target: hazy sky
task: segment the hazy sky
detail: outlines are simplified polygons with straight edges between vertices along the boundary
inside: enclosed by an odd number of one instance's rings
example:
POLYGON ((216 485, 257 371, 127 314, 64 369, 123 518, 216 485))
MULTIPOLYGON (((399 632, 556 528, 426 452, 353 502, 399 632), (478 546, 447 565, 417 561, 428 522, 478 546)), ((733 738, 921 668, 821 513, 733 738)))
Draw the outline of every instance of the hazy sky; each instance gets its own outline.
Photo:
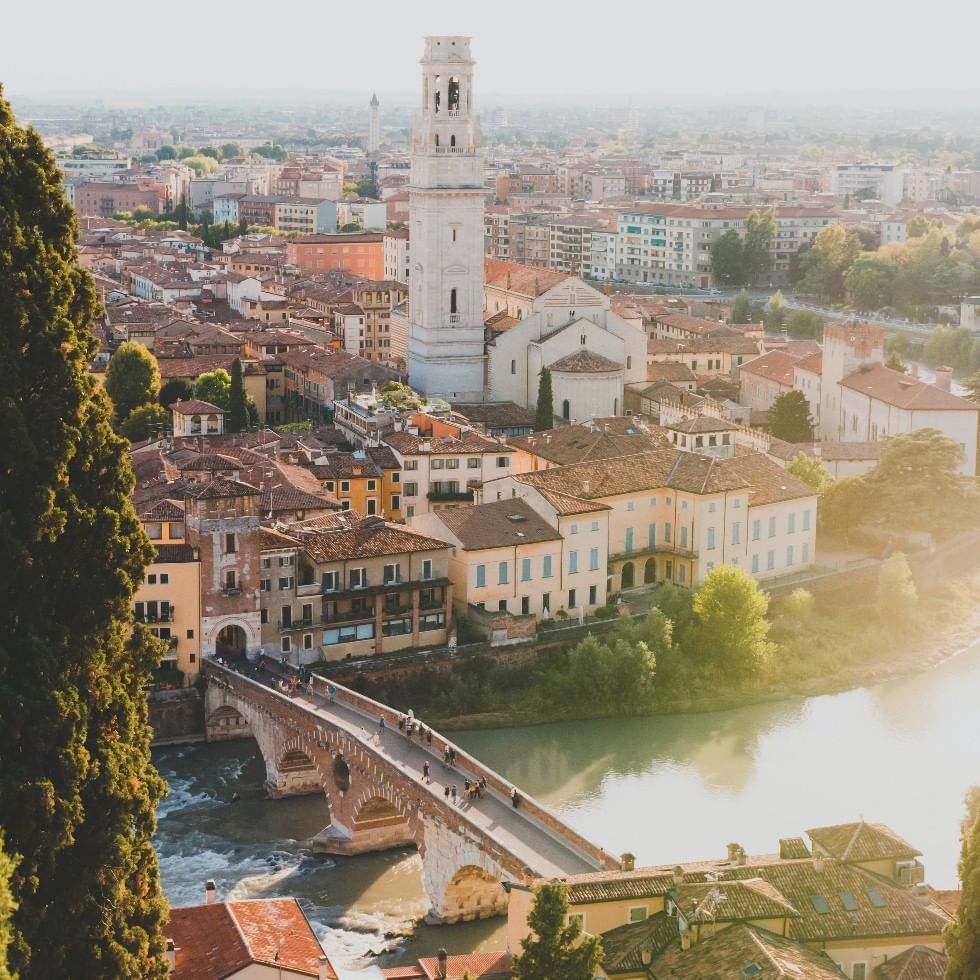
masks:
POLYGON ((814 97, 833 101, 846 92, 881 93, 885 102, 902 92, 943 90, 964 104, 980 106, 980 76, 973 44, 980 31, 980 4, 975 0, 933 0, 925 4, 904 0, 732 0, 561 2, 534 0, 382 0, 354 5, 328 0, 156 0, 4 0, 0 17, 0 79, 9 95, 112 93, 124 98, 127 90, 165 98, 169 92, 267 90, 333 93, 413 93, 416 89, 424 33, 471 34, 478 64, 477 95, 533 98, 581 94, 634 96, 641 102, 662 102, 686 94, 724 100, 762 95, 774 100, 814 97))

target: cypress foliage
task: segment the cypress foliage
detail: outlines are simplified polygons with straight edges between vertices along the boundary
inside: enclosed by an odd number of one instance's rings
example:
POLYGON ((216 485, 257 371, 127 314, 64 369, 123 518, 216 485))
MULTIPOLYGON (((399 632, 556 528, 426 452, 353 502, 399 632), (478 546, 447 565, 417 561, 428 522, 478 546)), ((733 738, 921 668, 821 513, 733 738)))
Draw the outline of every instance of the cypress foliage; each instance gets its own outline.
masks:
POLYGON ((113 406, 117 423, 123 422, 134 409, 157 399, 161 386, 161 380, 158 365, 155 357, 144 345, 128 341, 121 344, 109 361, 105 378, 105 387, 113 406))
POLYGON ((535 431, 545 431, 553 428, 554 410, 552 380, 550 369, 544 365, 540 371, 535 423, 534 427, 535 431))
POLYGON ((944 933, 944 942, 949 959, 946 976, 950 980, 972 980, 980 974, 980 787, 972 787, 968 792, 966 801, 967 815, 962 824, 961 852, 958 869, 962 896, 955 920, 946 926, 944 933))
POLYGON ((232 433, 239 433, 247 429, 249 421, 248 401, 244 386, 242 365, 239 358, 235 358, 232 364, 230 390, 230 399, 228 421, 228 430, 232 433))
POLYGON ((129 605, 153 552, 128 497, 134 482, 124 442, 111 431, 109 403, 86 372, 96 347, 91 327, 98 306, 91 278, 77 265, 75 218, 62 193, 59 171, 37 133, 16 126, 9 104, 0 97, 0 366, 5 382, 0 394, 0 554, 0 731, 0 822, 6 851, 17 863, 11 875, 10 968, 24 980, 58 977, 164 978, 167 974, 162 927, 166 914, 151 837, 164 784, 151 764, 144 686, 160 656, 159 645, 143 630, 128 632, 129 605))

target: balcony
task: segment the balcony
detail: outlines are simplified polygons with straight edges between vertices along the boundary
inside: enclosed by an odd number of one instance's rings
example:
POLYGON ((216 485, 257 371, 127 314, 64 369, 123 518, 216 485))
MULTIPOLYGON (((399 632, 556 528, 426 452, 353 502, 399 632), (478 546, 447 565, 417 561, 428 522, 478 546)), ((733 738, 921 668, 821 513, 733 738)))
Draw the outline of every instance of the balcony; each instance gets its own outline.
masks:
POLYGON ((310 619, 293 619, 288 622, 278 621, 277 628, 281 631, 312 628, 314 621, 311 617, 310 619))
POLYGON ((309 584, 298 585, 296 588, 296 595, 301 597, 306 596, 318 595, 325 591, 320 583, 314 582, 309 584))
POLYGON ((447 315, 446 321, 448 326, 456 326, 460 324, 461 320, 461 313, 451 313, 447 315))
POLYGON ((898 883, 909 887, 924 882, 924 865, 917 860, 909 860, 907 861, 897 861, 895 867, 895 878, 898 883))
POLYGON ((348 610, 341 610, 332 615, 324 614, 321 618, 321 624, 327 624, 345 622, 367 621, 374 620, 375 616, 375 611, 373 607, 348 610))
POLYGON ((225 586, 222 590, 223 594, 227 596, 236 596, 241 595, 242 591, 241 587, 235 586, 225 586))
POLYGON ((473 492, 471 488, 467 490, 430 490, 426 495, 428 500, 432 502, 473 502, 473 492))
POLYGON ((170 636, 168 639, 168 645, 170 650, 176 649, 178 645, 179 640, 179 636, 170 636))
POLYGON ((412 612, 413 608, 412 604, 391 604, 385 603, 383 607, 383 617, 403 616, 412 612))
POLYGON ((445 598, 421 599, 419 603, 419 610, 426 610, 441 609, 445 607, 445 598))

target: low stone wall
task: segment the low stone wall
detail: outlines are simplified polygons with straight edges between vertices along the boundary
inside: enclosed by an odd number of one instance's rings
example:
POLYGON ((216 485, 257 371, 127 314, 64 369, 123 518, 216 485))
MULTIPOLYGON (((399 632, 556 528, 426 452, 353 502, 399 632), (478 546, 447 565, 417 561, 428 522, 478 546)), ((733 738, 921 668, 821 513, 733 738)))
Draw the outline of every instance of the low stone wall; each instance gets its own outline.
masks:
POLYGON ((153 744, 156 745, 205 740, 204 700, 201 694, 195 687, 186 689, 157 691, 151 694, 149 700, 149 721, 153 730, 153 744))
POLYGON ((493 646, 520 643, 535 638, 537 631, 537 621, 533 615, 516 615, 506 611, 491 611, 471 605, 466 607, 466 616, 471 628, 493 646))

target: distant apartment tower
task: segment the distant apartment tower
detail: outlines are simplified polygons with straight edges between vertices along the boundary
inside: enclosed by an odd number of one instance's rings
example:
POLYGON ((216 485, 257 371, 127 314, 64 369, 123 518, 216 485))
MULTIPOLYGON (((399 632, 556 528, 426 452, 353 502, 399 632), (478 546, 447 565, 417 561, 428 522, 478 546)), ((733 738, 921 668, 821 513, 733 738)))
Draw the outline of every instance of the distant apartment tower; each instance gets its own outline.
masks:
POLYGON ((377 153, 380 143, 379 101, 376 93, 373 93, 369 106, 369 129, 367 150, 369 154, 377 153))
POLYGON ((890 206, 897 205, 903 198, 905 187, 905 174, 896 164, 862 163, 836 164, 830 172, 831 192, 842 198, 848 195, 852 198, 861 197, 867 194, 890 206))
POLYGON ((483 269, 484 245, 484 187, 479 125, 473 112, 472 76, 474 63, 470 54, 470 38, 462 36, 427 36, 422 64, 423 84, 421 112, 416 117, 412 141, 409 213, 413 273, 410 279, 408 360, 410 384, 428 396, 444 396, 454 401, 482 400, 484 383, 483 269))

